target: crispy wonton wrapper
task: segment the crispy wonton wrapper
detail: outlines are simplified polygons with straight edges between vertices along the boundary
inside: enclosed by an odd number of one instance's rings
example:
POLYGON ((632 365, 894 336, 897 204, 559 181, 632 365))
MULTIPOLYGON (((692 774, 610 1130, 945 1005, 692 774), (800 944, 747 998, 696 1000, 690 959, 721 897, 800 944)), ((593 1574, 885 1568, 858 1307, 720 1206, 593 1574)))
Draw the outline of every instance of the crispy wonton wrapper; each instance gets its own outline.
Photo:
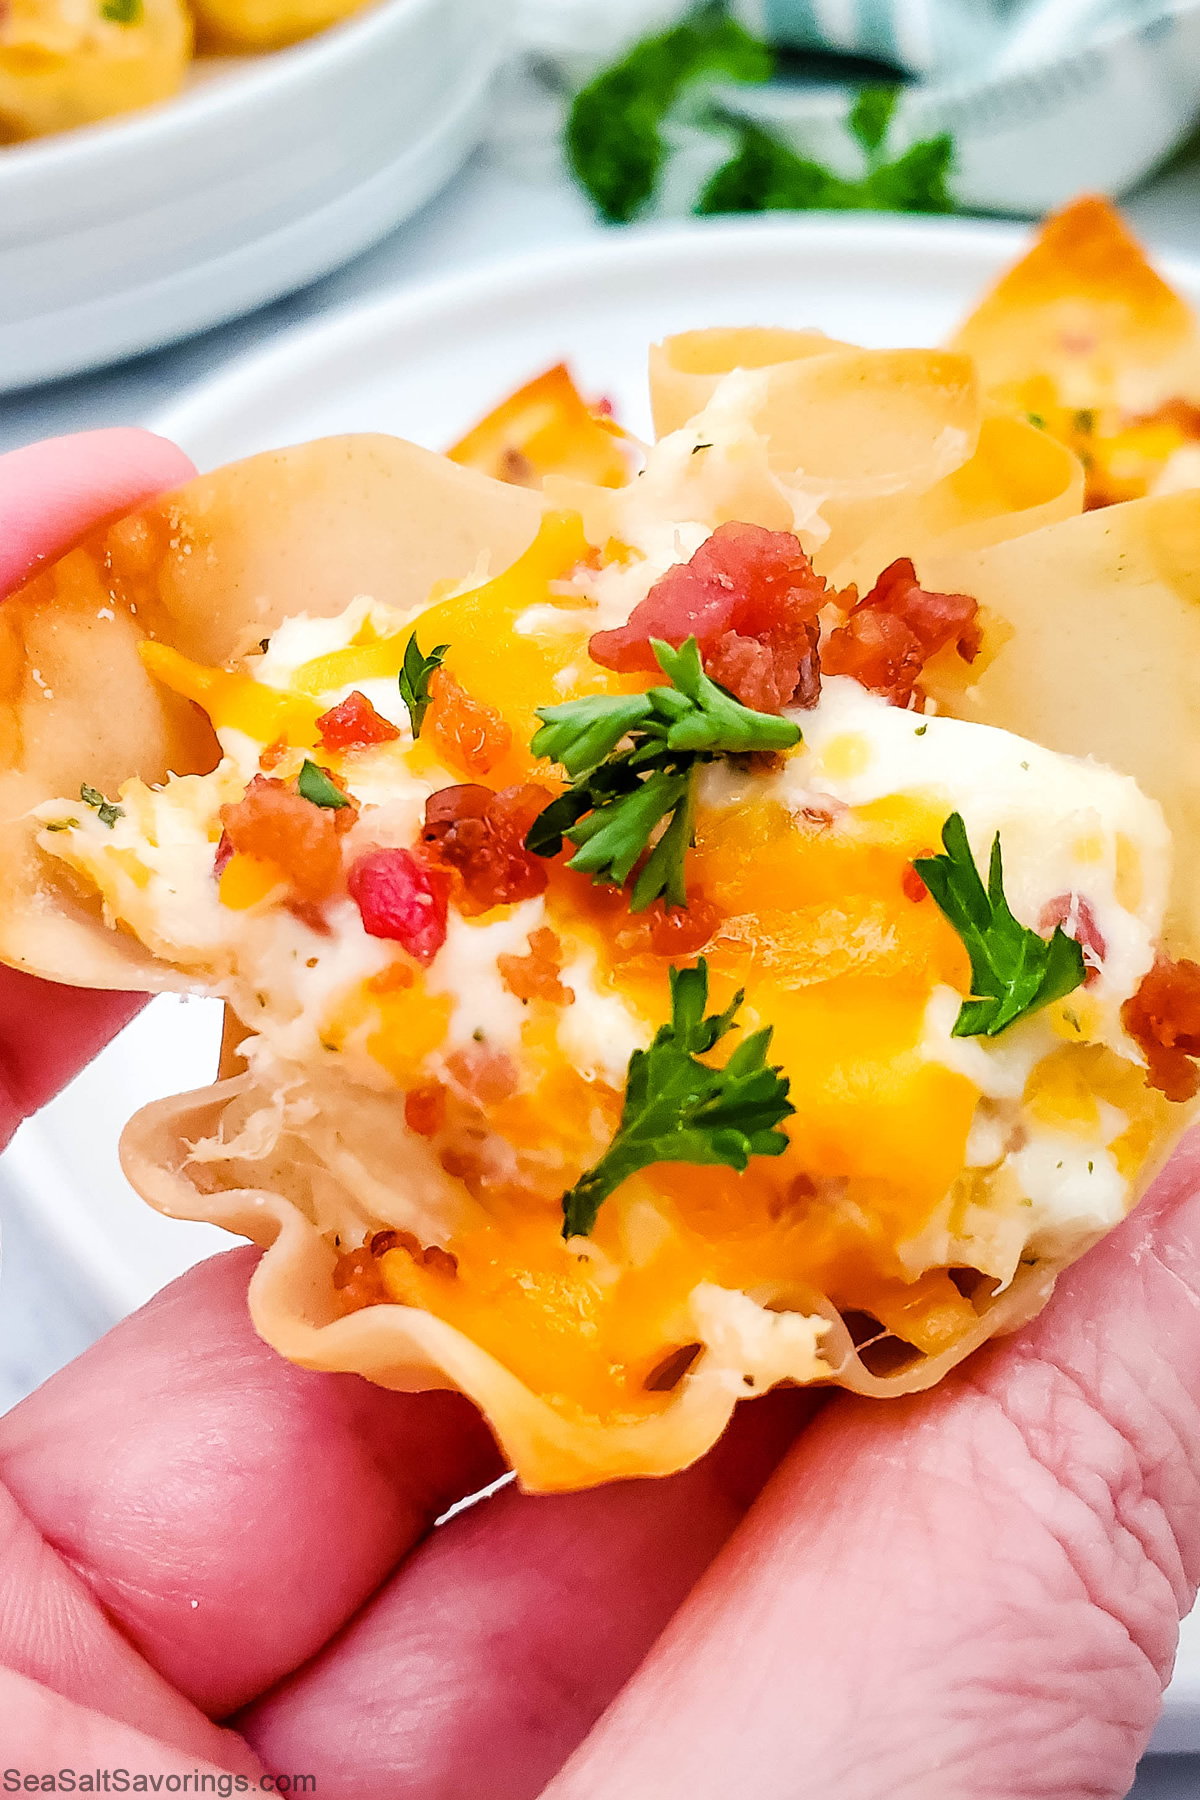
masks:
POLYGON ((770 438, 772 467, 801 474, 805 484, 834 497, 821 508, 831 535, 813 551, 814 564, 836 587, 856 582, 862 590, 897 556, 917 557, 934 540, 966 550, 1035 529, 1082 510, 1083 479, 1079 462, 1063 445, 1027 424, 983 403, 969 365, 941 351, 868 352, 815 333, 779 329, 727 328, 682 333, 650 348, 649 371, 653 413, 659 435, 678 428, 710 401, 720 379, 736 370, 758 371, 764 385, 755 423, 770 438))
MULTIPOLYGON (((341 438, 255 458, 199 480, 95 535, 7 601, 0 618, 7 635, 3 705, 4 865, 0 957, 60 981, 151 990, 187 984, 104 926, 96 905, 68 889, 34 846, 27 809, 89 780, 112 792, 133 773, 149 780, 212 767, 217 747, 205 720, 146 679, 134 647, 149 632, 198 659, 218 662, 254 644, 288 614, 339 612, 358 592, 419 611, 433 582, 500 572, 534 536, 541 501, 386 437, 341 438)), ((681 1468, 713 1443, 745 1389, 734 1351, 723 1361, 719 1338, 651 1418, 604 1428, 563 1416, 463 1334, 422 1310, 387 1303, 344 1316, 331 1279, 335 1257, 310 1202, 320 1155, 302 1132, 268 1163, 238 1162, 237 1131, 266 1095, 242 1072, 207 1089, 145 1108, 125 1131, 123 1161, 133 1185, 162 1212, 220 1223, 265 1248, 249 1289, 252 1319, 265 1340, 304 1367, 355 1371, 391 1389, 460 1388, 483 1408, 527 1488, 547 1491, 681 1468), (193 1159, 192 1145, 223 1134, 226 1158, 193 1159)), ((1200 521, 1178 499, 1055 524, 1007 544, 923 552, 922 575, 978 593, 1015 631, 975 689, 953 700, 966 715, 1014 726, 1061 750, 1110 752, 1165 804, 1177 830, 1196 818, 1196 770, 1187 754, 1163 755, 1158 744, 1196 745, 1200 617, 1193 569, 1200 565, 1200 521), (1040 657, 1022 703, 1018 672, 1040 657), (1100 734, 1106 717, 1125 721, 1115 737, 1100 734), (1104 595, 1084 617, 1091 583, 1104 595)), ((932 1359, 894 1341, 859 1352, 838 1312, 821 1295, 782 1291, 775 1301, 809 1343, 787 1371, 876 1396, 928 1387, 987 1338, 1020 1325, 1046 1302, 1058 1267, 1024 1266, 1005 1293, 977 1292, 978 1323, 952 1350, 932 1359)), ((932 375, 964 459, 970 457, 980 425, 972 392, 956 397, 951 362, 932 375)), ((224 1069, 236 1068, 236 1029, 226 1036, 224 1069)), ((927 462, 928 488, 954 470, 927 462)), ((403 1165, 390 1162, 391 1176, 403 1198, 403 1165)), ((1188 907, 1175 910, 1191 943, 1188 907)), ((906 395, 900 412, 922 410, 906 395)))
POLYGON ((1195 316, 1185 301, 1157 274, 1115 208, 1100 196, 1082 196, 1045 222, 1029 252, 1001 278, 956 333, 951 346, 975 358, 984 390, 1019 408, 1026 404, 1030 378, 1047 377, 1064 407, 1085 408, 1114 404, 1129 414, 1146 414, 1170 399, 1200 400, 1200 344, 1195 316))

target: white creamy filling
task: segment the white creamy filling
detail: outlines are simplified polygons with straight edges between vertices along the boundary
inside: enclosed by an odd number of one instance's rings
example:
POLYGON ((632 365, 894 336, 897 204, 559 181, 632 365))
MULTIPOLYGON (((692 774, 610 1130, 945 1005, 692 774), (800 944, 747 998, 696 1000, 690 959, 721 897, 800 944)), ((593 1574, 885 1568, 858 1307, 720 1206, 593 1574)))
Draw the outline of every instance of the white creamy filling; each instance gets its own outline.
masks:
POLYGON ((557 1029, 557 1043, 565 1059, 583 1075, 604 1080, 617 1089, 623 1088, 630 1057, 635 1049, 647 1047, 652 1034, 649 1027, 636 1016, 622 996, 611 987, 602 987, 597 977, 598 957, 591 945, 579 944, 561 970, 560 981, 574 993, 576 1002, 560 1011, 557 1029))
POLYGON ((519 999, 506 988, 496 962, 500 955, 527 955, 529 934, 545 923, 545 904, 540 897, 517 904, 502 918, 489 922, 467 920, 450 910, 446 941, 426 973, 426 991, 451 995, 454 1005, 445 1046, 450 1051, 475 1041, 516 1054, 520 1050, 522 1026, 527 1012, 519 999))
POLYGON ((264 653, 246 658, 246 670, 259 683, 281 691, 290 689, 296 672, 314 659, 346 649, 367 623, 380 638, 394 635, 402 629, 408 615, 378 603, 368 596, 358 596, 339 614, 327 617, 316 617, 302 613, 284 621, 276 628, 264 653))
MULTIPOLYGON (((854 808, 906 792, 962 813, 972 851, 985 880, 993 836, 1001 834, 1005 895, 1019 921, 1037 930, 1048 905, 1066 895, 1085 900, 1105 941, 1104 960, 1076 1005, 1089 1041, 1102 1042, 1129 1060, 1142 1060, 1120 1025, 1120 1009, 1151 965, 1162 926, 1170 868, 1170 838, 1160 810, 1130 779, 1094 762, 1060 755, 999 729, 895 708, 848 678, 826 678, 817 708, 792 713, 804 734, 803 747, 772 777, 743 773, 727 763, 714 765, 704 775, 702 804, 734 808, 754 798, 776 800, 796 812, 833 803, 854 808)), ((944 985, 934 990, 926 1010, 919 1052, 969 1079, 982 1096, 967 1147, 967 1166, 999 1170, 989 1204, 968 1206, 958 1230, 950 1231, 949 1202, 900 1253, 912 1275, 961 1260, 1008 1281, 1026 1249, 1049 1255, 1107 1228, 1123 1215, 1131 1190, 1106 1147, 1126 1126, 1124 1116, 1104 1104, 1091 1137, 1063 1136, 1030 1117, 1020 1105, 1029 1077, 1044 1057, 1064 1046, 1049 1011, 1037 1011, 993 1038, 953 1036, 961 997, 944 985)))

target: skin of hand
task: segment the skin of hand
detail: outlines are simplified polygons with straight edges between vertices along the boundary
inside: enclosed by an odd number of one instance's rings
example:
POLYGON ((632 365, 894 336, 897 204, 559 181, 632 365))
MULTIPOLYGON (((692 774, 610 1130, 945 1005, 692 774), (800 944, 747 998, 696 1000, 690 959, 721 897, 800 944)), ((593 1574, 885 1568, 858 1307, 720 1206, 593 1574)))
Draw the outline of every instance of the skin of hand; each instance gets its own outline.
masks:
MULTIPOLYGON (((244 1299, 255 1251, 239 1248, 190 1272, 0 1420, 0 1733, 6 1766, 37 1774, 66 1768, 228 1779, 207 1791, 275 1790, 372 1800, 728 1800, 1118 1800, 1150 1733, 1200 1567, 1200 1143, 1184 1144, 1137 1213, 1072 1271, 1035 1325, 981 1355, 928 1396, 879 1404, 788 1390, 744 1406, 713 1454, 677 1477, 536 1499, 508 1487, 434 1531, 433 1519, 501 1472, 490 1434, 458 1395, 392 1395, 354 1377, 318 1375, 286 1365, 254 1337, 244 1299)), ((189 475, 182 453, 142 432, 92 433, 0 457, 0 593, 88 526, 189 475)), ((6 1135, 83 1065, 141 1001, 64 989, 0 971, 0 1125, 6 1135)))

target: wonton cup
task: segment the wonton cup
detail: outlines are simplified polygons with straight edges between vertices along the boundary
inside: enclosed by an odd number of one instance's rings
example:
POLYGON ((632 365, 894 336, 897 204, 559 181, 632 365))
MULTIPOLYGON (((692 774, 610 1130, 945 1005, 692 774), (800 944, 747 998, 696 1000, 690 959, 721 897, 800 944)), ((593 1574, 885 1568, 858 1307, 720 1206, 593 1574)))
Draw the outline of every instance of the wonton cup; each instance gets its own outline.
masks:
POLYGON ((1001 408, 1065 442, 1084 460, 1089 508, 1194 486, 1200 478, 1200 335, 1192 308, 1157 273, 1113 206, 1100 196, 1082 196, 1045 221, 1028 252, 1005 273, 955 333, 951 346, 975 358, 984 389, 1001 408))
MULTIPOLYGON (((213 768, 219 752, 207 719, 148 678, 135 648, 146 635, 211 664, 244 652, 297 612, 332 617, 362 592, 416 615, 434 585, 503 571, 534 538, 544 502, 394 439, 353 436, 266 455, 217 471, 99 531, 9 599, 0 613, 7 673, 0 713, 4 831, 0 958, 14 966, 77 985, 155 990, 195 985, 103 922, 98 903, 38 849, 29 809, 89 782, 112 794, 133 774, 149 781, 213 768)), ((807 344, 790 363, 777 332, 762 337, 766 408, 781 407, 771 456, 795 478, 802 427, 793 410, 798 388, 814 413, 836 422, 838 379, 877 375, 875 438, 833 430, 825 449, 843 564, 912 553, 925 581, 976 593, 1004 625, 994 657, 973 687, 945 685, 944 705, 1076 754, 1107 754, 1165 806, 1185 857, 1197 811, 1196 743, 1200 742, 1200 592, 1188 570, 1200 566, 1200 500, 1177 498, 1075 520, 1079 489, 1052 450, 1023 463, 1024 431, 983 415, 968 367, 943 353, 867 353, 807 344)), ((748 1386, 733 1352, 723 1357, 719 1333, 654 1415, 600 1428, 561 1413, 463 1332, 416 1306, 380 1303, 346 1315, 332 1282, 336 1250, 313 1222, 313 1154, 303 1127, 287 1131, 267 1163, 239 1157, 239 1131, 267 1096, 248 1072, 142 1110, 125 1132, 122 1155, 131 1182, 160 1212, 218 1223, 264 1248, 248 1294, 255 1327, 280 1352, 305 1367, 356 1372, 392 1389, 460 1388, 484 1410, 525 1488, 548 1491, 680 1469, 711 1446, 748 1386), (195 1161, 192 1146, 222 1135, 225 1157, 195 1161)), ((1045 1304, 1062 1263, 1050 1259, 1022 1267, 1000 1293, 985 1281, 967 1296, 978 1320, 947 1352, 928 1356, 894 1340, 860 1351, 839 1311, 820 1293, 777 1294, 774 1310, 795 1313, 789 1380, 829 1381, 874 1397, 927 1388, 986 1339, 1019 1326, 1045 1304)), ((663 398, 676 360, 694 383, 711 375, 692 346, 673 340, 655 360, 655 406, 666 423, 699 396, 690 384, 674 415, 663 398)), ((1168 949, 1190 950, 1197 941, 1190 857, 1179 884, 1168 949)), ((338 1132, 340 1100, 333 1082, 311 1136, 338 1132)), ((1169 1141, 1165 1126, 1144 1165, 1141 1186, 1169 1141)), ((726 332, 710 360, 729 359, 726 332)))

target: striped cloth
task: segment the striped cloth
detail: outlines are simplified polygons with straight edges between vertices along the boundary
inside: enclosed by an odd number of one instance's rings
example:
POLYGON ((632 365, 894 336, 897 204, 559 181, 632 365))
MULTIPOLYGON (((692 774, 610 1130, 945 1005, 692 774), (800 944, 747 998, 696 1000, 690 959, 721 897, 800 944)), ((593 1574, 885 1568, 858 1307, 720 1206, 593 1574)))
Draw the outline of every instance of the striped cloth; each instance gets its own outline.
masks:
MULTIPOLYGON (((1200 119, 1200 0, 727 0, 730 12, 759 36, 787 49, 832 52, 879 61, 907 78, 889 135, 890 150, 945 131, 953 137, 956 155, 952 189, 959 203, 972 210, 1037 215, 1088 188, 1120 196, 1172 152, 1200 119)), ((669 26, 691 10, 684 0, 516 0, 517 35, 536 65, 557 65, 564 84, 576 84, 646 33, 669 26)), ((802 62, 765 88, 728 89, 721 96, 730 108, 759 120, 803 153, 853 176, 859 154, 844 125, 854 86, 804 79, 802 62)), ((685 192, 687 183, 668 184, 668 194, 685 192)))

